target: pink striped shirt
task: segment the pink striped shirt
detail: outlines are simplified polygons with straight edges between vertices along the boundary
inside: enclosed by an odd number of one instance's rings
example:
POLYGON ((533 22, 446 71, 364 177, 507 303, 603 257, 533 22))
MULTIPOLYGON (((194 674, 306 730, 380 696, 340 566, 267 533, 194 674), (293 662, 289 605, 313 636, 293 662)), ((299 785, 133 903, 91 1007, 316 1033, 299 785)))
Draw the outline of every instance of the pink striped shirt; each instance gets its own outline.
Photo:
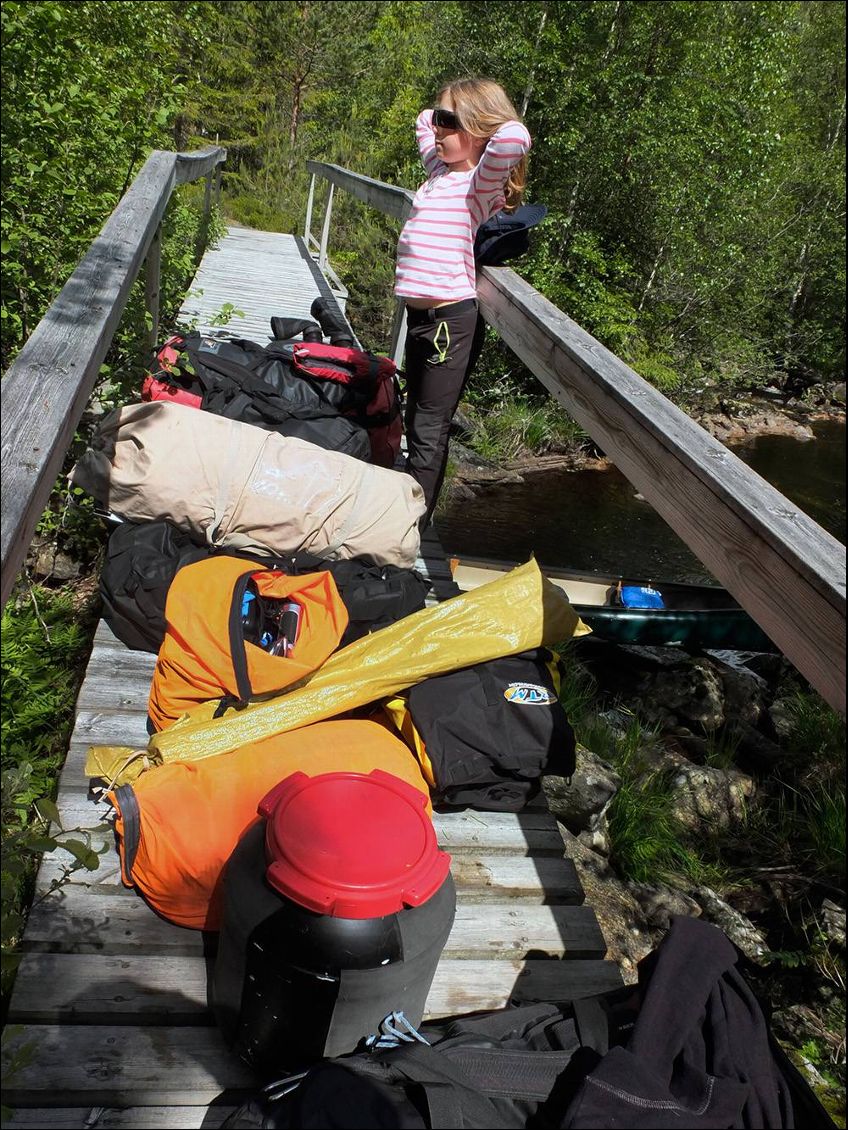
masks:
POLYGON ((428 177, 415 194, 411 212, 399 236, 394 293, 399 297, 433 298, 440 301, 455 301, 476 297, 476 274, 473 252, 474 239, 479 225, 505 205, 504 188, 510 172, 530 148, 530 137, 525 127, 517 121, 508 121, 489 139, 476 168, 465 171, 451 171, 437 156, 431 109, 426 109, 417 118, 416 131, 419 148, 428 177))

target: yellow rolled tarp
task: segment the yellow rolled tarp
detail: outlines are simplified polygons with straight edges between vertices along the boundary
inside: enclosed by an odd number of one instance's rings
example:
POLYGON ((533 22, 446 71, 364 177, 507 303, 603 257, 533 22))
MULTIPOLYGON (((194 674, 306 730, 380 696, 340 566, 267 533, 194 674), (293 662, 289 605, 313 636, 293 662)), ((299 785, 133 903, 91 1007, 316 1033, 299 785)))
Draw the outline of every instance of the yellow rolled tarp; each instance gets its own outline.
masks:
POLYGON ((540 646, 549 646, 589 632, 562 591, 543 576, 535 559, 492 581, 411 615, 334 653, 318 670, 284 694, 213 719, 218 701, 197 708, 167 729, 154 735, 145 749, 135 750, 123 747, 91 747, 86 763, 85 774, 119 784, 128 783, 145 771, 167 762, 197 760, 231 751, 250 742, 336 716, 391 695, 431 677, 540 646))

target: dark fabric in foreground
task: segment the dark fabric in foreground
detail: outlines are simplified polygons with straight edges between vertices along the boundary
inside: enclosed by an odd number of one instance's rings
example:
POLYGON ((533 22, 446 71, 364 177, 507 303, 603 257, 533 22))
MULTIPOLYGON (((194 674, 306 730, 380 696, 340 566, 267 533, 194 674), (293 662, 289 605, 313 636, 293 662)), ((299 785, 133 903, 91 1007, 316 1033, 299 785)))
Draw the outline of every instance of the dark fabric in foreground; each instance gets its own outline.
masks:
POLYGON ((816 1130, 834 1127, 823 1108, 772 1039, 764 1014, 738 968, 739 953, 720 930, 698 919, 676 918, 661 945, 639 965, 639 984, 581 1001, 523 1006, 425 1024, 420 1029, 433 1046, 407 1042, 394 1049, 358 1053, 319 1065, 300 1080, 272 1084, 223 1123, 232 1128, 462 1127, 466 1130, 617 1128, 709 1130, 713 1128, 791 1128, 797 1125, 816 1130))

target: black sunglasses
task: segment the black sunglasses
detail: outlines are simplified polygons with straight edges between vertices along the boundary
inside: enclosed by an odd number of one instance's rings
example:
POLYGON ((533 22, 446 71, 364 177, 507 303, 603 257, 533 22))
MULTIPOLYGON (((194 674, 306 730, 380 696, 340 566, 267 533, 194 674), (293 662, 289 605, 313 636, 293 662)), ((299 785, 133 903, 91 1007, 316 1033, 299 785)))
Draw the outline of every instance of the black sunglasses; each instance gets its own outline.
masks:
POLYGON ((460 130, 463 128, 457 115, 453 112, 439 107, 433 110, 432 121, 433 126, 436 127, 451 130, 460 130))

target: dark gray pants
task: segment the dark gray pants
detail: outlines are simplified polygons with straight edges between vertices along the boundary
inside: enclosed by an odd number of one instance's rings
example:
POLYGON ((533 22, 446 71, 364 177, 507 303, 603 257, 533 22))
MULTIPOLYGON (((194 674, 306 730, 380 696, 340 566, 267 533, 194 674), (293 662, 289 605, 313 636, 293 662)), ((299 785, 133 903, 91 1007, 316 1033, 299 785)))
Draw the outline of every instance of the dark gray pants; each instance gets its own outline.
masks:
POLYGON ((406 394, 405 426, 407 442, 407 471, 422 487, 427 505, 421 528, 426 525, 436 504, 446 469, 450 423, 459 401, 469 372, 478 324, 476 299, 466 300, 430 309, 407 308, 407 334, 405 350, 406 394))

